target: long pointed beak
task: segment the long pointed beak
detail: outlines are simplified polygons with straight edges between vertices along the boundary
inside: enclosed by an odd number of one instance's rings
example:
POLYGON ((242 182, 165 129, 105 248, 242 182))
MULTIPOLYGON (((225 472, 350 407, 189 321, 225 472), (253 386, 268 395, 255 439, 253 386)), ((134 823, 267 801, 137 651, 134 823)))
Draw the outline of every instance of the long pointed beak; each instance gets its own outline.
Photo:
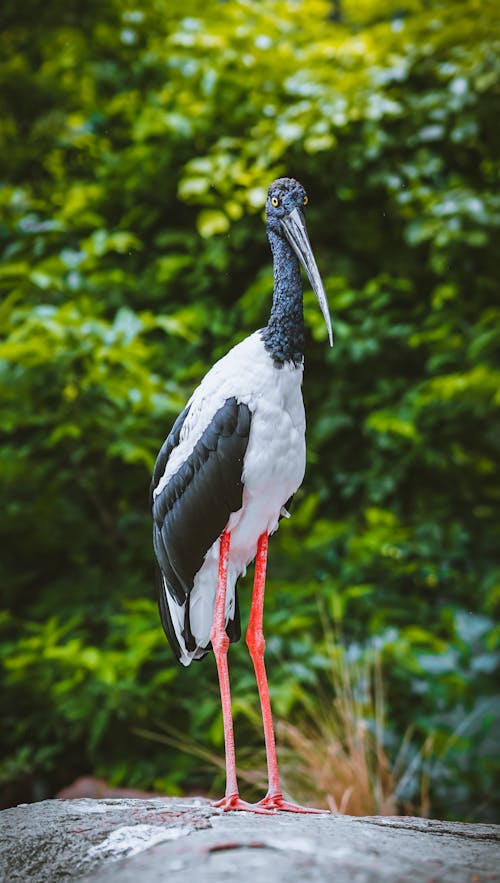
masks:
POLYGON ((296 207, 291 213, 281 220, 284 231, 297 256, 305 269, 312 287, 315 293, 328 330, 329 342, 332 347, 334 339, 329 308, 323 285, 311 247, 308 236, 303 215, 296 207))

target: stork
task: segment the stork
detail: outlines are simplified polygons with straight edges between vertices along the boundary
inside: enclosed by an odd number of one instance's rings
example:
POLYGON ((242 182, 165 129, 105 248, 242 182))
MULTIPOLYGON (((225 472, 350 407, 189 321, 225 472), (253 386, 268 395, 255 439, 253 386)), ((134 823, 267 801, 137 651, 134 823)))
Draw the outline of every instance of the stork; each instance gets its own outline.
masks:
POLYGON ((152 497, 154 548, 159 568, 158 590, 161 622, 177 659, 186 666, 213 650, 218 671, 224 727, 226 766, 226 789, 224 798, 215 804, 225 810, 317 812, 285 801, 281 791, 264 655, 263 612, 268 542, 303 479, 305 468, 305 416, 301 390, 304 346, 303 293, 299 262, 303 264, 327 325, 330 346, 334 339, 327 300, 307 234, 303 212, 308 200, 304 187, 292 178, 282 177, 271 183, 266 202, 266 227, 274 263, 274 292, 268 324, 239 343, 212 367, 188 401, 159 452, 153 474, 152 497), (241 634, 237 582, 255 558, 255 574, 246 642, 255 668, 263 721, 269 782, 267 795, 255 805, 241 799, 238 790, 227 656, 229 643, 239 640, 241 634))

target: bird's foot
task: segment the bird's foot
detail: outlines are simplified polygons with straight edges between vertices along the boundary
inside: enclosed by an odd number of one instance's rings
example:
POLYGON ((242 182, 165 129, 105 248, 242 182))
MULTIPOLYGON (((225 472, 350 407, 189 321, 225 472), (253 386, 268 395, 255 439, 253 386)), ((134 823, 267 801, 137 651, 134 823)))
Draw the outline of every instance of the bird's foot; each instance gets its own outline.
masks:
POLYGON ((240 811, 251 812, 259 814, 274 814, 274 810, 261 805, 262 801, 256 804, 249 803, 241 799, 237 793, 225 797, 217 801, 212 802, 213 807, 222 809, 224 812, 235 811, 240 811))
POLYGON ((274 794, 267 794, 257 805, 257 806, 272 812, 289 812, 307 814, 321 814, 328 813, 330 810, 322 809, 318 809, 310 807, 306 807, 286 801, 281 793, 274 794))

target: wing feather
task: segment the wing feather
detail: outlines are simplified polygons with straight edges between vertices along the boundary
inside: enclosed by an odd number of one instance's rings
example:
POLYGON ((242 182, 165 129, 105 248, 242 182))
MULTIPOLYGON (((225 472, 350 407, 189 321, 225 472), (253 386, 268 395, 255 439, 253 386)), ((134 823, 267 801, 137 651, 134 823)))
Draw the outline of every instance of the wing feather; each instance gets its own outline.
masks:
MULTIPOLYGON (((217 411, 186 460, 153 499, 154 549, 167 591, 176 603, 185 607, 184 641, 191 643, 189 620, 189 597, 196 574, 203 564, 206 554, 225 528, 231 514, 241 508, 243 492, 242 472, 244 458, 250 433, 251 413, 247 405, 231 397, 217 411)), ((187 407, 179 417, 159 453, 153 475, 152 488, 159 486, 172 451, 178 446, 182 427, 189 411, 187 407)), ((179 656, 179 645, 165 598, 160 597, 160 614, 163 626, 175 652, 179 656)), ((227 626, 233 641, 239 637, 239 609, 236 601, 234 621, 227 626)))

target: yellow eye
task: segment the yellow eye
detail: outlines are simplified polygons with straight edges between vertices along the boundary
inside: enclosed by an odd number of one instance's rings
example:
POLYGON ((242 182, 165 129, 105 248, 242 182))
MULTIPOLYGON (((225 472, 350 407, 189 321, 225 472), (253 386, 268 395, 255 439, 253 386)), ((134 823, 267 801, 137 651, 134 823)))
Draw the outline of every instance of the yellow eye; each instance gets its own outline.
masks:
POLYGON ((304 195, 303 200, 303 205, 305 206, 307 205, 309 200, 307 195, 304 195))
POLYGON ((279 199, 275 196, 274 195, 271 199, 271 202, 274 207, 277 207, 279 204, 279 199))

